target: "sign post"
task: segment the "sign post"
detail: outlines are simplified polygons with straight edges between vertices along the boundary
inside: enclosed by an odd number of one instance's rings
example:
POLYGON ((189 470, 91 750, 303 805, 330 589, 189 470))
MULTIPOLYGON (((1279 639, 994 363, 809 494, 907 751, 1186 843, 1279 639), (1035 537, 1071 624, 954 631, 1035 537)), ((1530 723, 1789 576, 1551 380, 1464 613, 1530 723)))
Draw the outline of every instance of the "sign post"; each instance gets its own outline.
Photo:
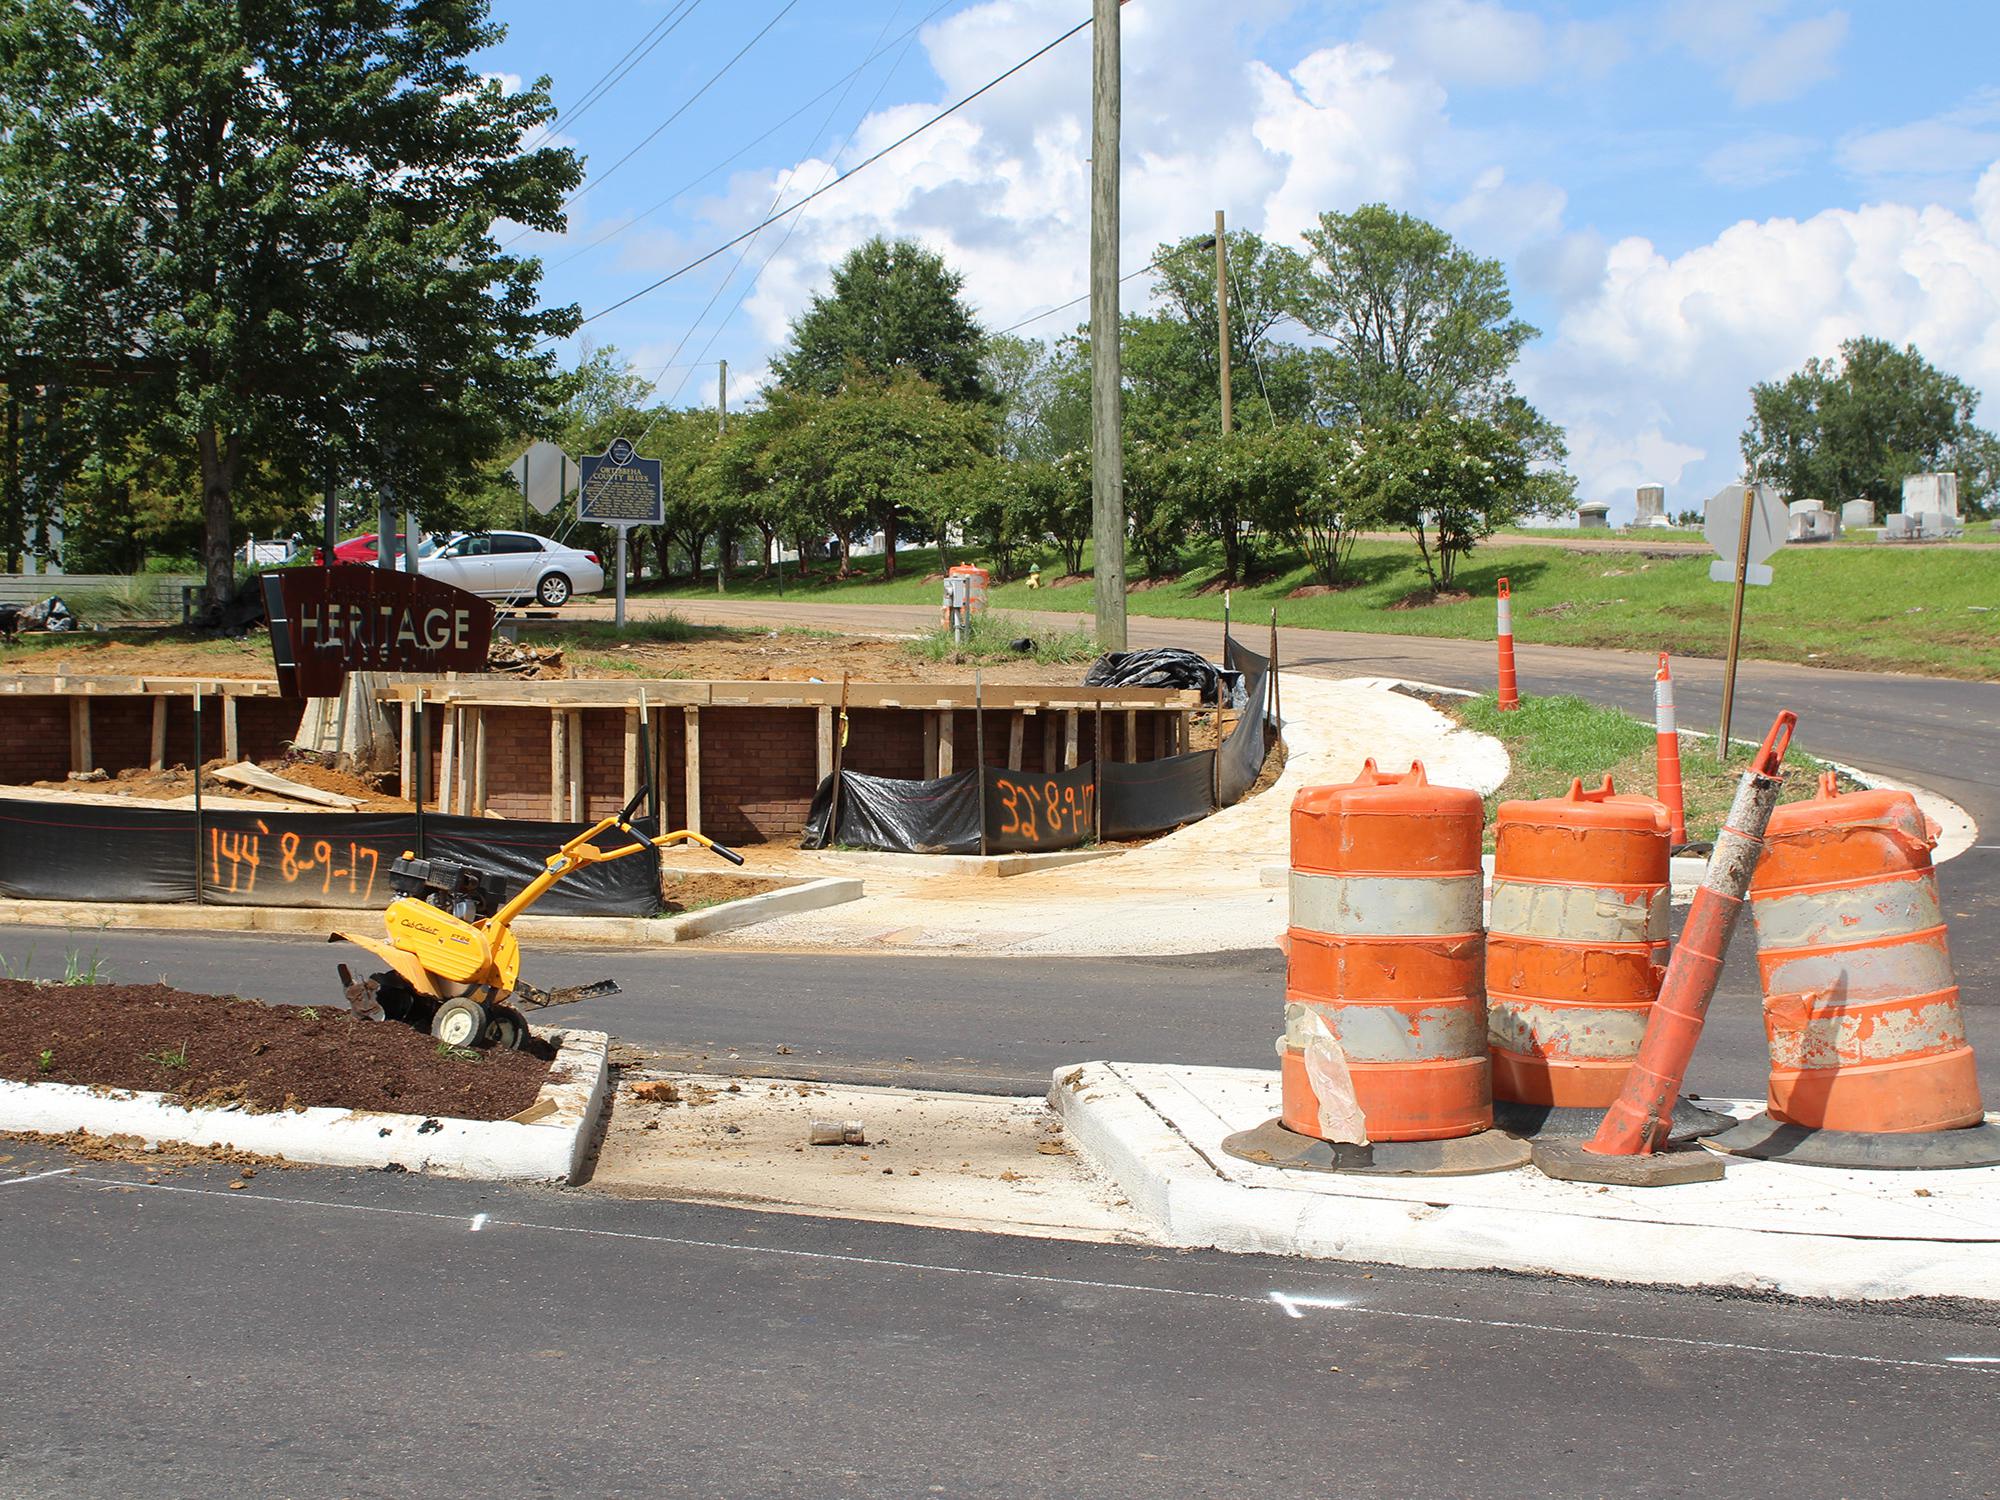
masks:
POLYGON ((1746 585, 1766 586, 1772 582, 1772 569, 1762 561, 1783 545, 1786 533, 1786 511, 1772 486, 1728 484, 1706 503, 1703 534, 1719 556, 1710 568, 1711 581, 1734 583, 1730 637, 1726 662, 1717 750, 1718 764, 1726 763, 1740 644, 1746 585))
POLYGON ((618 529, 614 626, 622 630, 625 619, 627 538, 633 525, 663 525, 664 518, 662 461, 639 458, 633 444, 622 437, 613 441, 603 455, 585 456, 579 464, 581 479, 577 500, 579 521, 613 525, 618 529))

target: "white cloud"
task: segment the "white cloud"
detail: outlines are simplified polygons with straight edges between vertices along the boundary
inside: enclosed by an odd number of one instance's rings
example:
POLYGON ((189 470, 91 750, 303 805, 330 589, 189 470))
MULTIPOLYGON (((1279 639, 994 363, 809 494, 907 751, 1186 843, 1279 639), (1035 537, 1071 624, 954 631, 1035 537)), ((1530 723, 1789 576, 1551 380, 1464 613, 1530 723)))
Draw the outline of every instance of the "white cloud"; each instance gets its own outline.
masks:
POLYGON ((1364 28, 1368 40, 1444 82, 1486 86, 1516 86, 1540 79, 1548 63, 1549 42, 1543 22, 1537 16, 1485 0, 1416 0, 1377 12, 1364 28))
POLYGON ((1841 141, 1838 156, 1842 168, 1858 176, 1879 181, 1896 178, 1941 179, 1976 174, 2000 157, 2000 90, 1986 88, 1954 108, 1931 117, 1891 127, 1854 133, 1841 141))
POLYGON ((1715 69, 1740 106, 1771 104, 1795 98, 1836 72, 1836 55, 1848 36, 1848 13, 1835 9, 1789 21, 1785 17, 1796 8, 1789 0, 1678 0, 1665 12, 1668 39, 1715 69))
POLYGON ((1530 349, 1523 362, 1523 388, 1550 416, 1568 427, 1578 475, 1589 493, 1617 487, 1636 466, 1693 489, 1670 497, 1670 507, 1701 497, 1736 474, 1736 437, 1747 418, 1749 385, 1791 372, 1809 356, 1832 354, 1843 339, 1865 334, 1915 344, 1936 364, 1987 390, 2000 386, 2000 165, 1979 182, 1972 219, 1942 208, 1883 203, 1818 213, 1807 218, 1739 222, 1708 243, 1670 259, 1641 237, 1611 245, 1598 287, 1565 310, 1551 338, 1530 349), (1661 443, 1682 456, 1677 473, 1661 443))
POLYGON ((1725 187, 1744 188, 1763 186, 1797 174, 1817 147, 1817 142, 1808 137, 1770 132, 1747 137, 1714 150, 1702 161, 1702 172, 1711 180, 1725 187))

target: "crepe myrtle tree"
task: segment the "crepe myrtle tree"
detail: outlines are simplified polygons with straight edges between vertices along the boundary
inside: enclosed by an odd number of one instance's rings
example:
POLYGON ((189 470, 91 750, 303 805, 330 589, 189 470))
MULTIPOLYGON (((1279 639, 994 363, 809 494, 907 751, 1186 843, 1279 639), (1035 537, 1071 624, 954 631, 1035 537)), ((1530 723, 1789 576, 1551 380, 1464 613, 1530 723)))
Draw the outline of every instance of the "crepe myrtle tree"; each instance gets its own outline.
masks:
POLYGON ((545 341, 573 330, 577 313, 539 304, 539 262, 503 252, 492 232, 499 222, 559 230, 562 200, 582 178, 578 158, 559 146, 524 149, 524 136, 552 117, 545 79, 517 92, 475 71, 470 60, 502 38, 484 0, 13 0, 0 22, 0 353, 74 385, 114 386, 125 430, 187 451, 198 487, 203 562, 212 603, 229 595, 238 492, 254 473, 313 493, 335 448, 350 473, 395 480, 397 503, 442 516, 451 509, 456 477, 477 471, 513 434, 542 426, 554 368, 545 341))
POLYGON ((1495 529, 1518 518, 1531 488, 1529 459, 1521 438, 1494 423, 1444 412, 1434 412, 1413 420, 1382 422, 1360 428, 1332 480, 1338 491, 1368 497, 1386 523, 1407 530, 1415 541, 1433 595, 1452 588, 1460 560, 1495 529))

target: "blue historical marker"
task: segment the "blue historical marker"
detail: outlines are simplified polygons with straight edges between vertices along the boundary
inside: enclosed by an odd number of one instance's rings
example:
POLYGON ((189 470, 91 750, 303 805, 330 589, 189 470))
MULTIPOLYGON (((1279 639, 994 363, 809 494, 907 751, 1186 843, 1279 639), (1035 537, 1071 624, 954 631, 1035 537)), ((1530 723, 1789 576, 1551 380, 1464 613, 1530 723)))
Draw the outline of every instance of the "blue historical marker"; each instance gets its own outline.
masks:
POLYGON ((633 525, 661 525, 664 521, 663 471, 661 461, 639 457, 632 442, 621 437, 613 441, 603 455, 584 455, 579 464, 581 475, 577 504, 579 521, 613 525, 618 530, 614 624, 621 629, 625 616, 627 534, 633 525))

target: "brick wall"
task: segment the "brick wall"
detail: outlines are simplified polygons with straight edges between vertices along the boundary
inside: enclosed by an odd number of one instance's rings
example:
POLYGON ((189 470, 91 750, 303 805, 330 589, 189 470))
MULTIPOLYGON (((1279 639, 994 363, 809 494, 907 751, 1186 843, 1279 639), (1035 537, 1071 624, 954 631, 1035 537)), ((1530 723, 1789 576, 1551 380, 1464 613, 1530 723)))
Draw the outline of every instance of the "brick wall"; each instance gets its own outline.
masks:
MULTIPOLYGON (((60 779, 70 771, 70 697, 50 696, 0 699, 0 781, 13 782, 60 779)), ((88 697, 92 762, 108 773, 147 767, 151 764, 154 696, 88 697)), ((270 759, 282 754, 297 729, 302 705, 275 699, 238 699, 239 750, 244 759, 270 759)), ((164 764, 191 766, 195 756, 194 715, 190 696, 166 696, 167 713, 164 764)), ((203 759, 212 764, 224 755, 222 701, 210 695, 203 702, 203 759)))

